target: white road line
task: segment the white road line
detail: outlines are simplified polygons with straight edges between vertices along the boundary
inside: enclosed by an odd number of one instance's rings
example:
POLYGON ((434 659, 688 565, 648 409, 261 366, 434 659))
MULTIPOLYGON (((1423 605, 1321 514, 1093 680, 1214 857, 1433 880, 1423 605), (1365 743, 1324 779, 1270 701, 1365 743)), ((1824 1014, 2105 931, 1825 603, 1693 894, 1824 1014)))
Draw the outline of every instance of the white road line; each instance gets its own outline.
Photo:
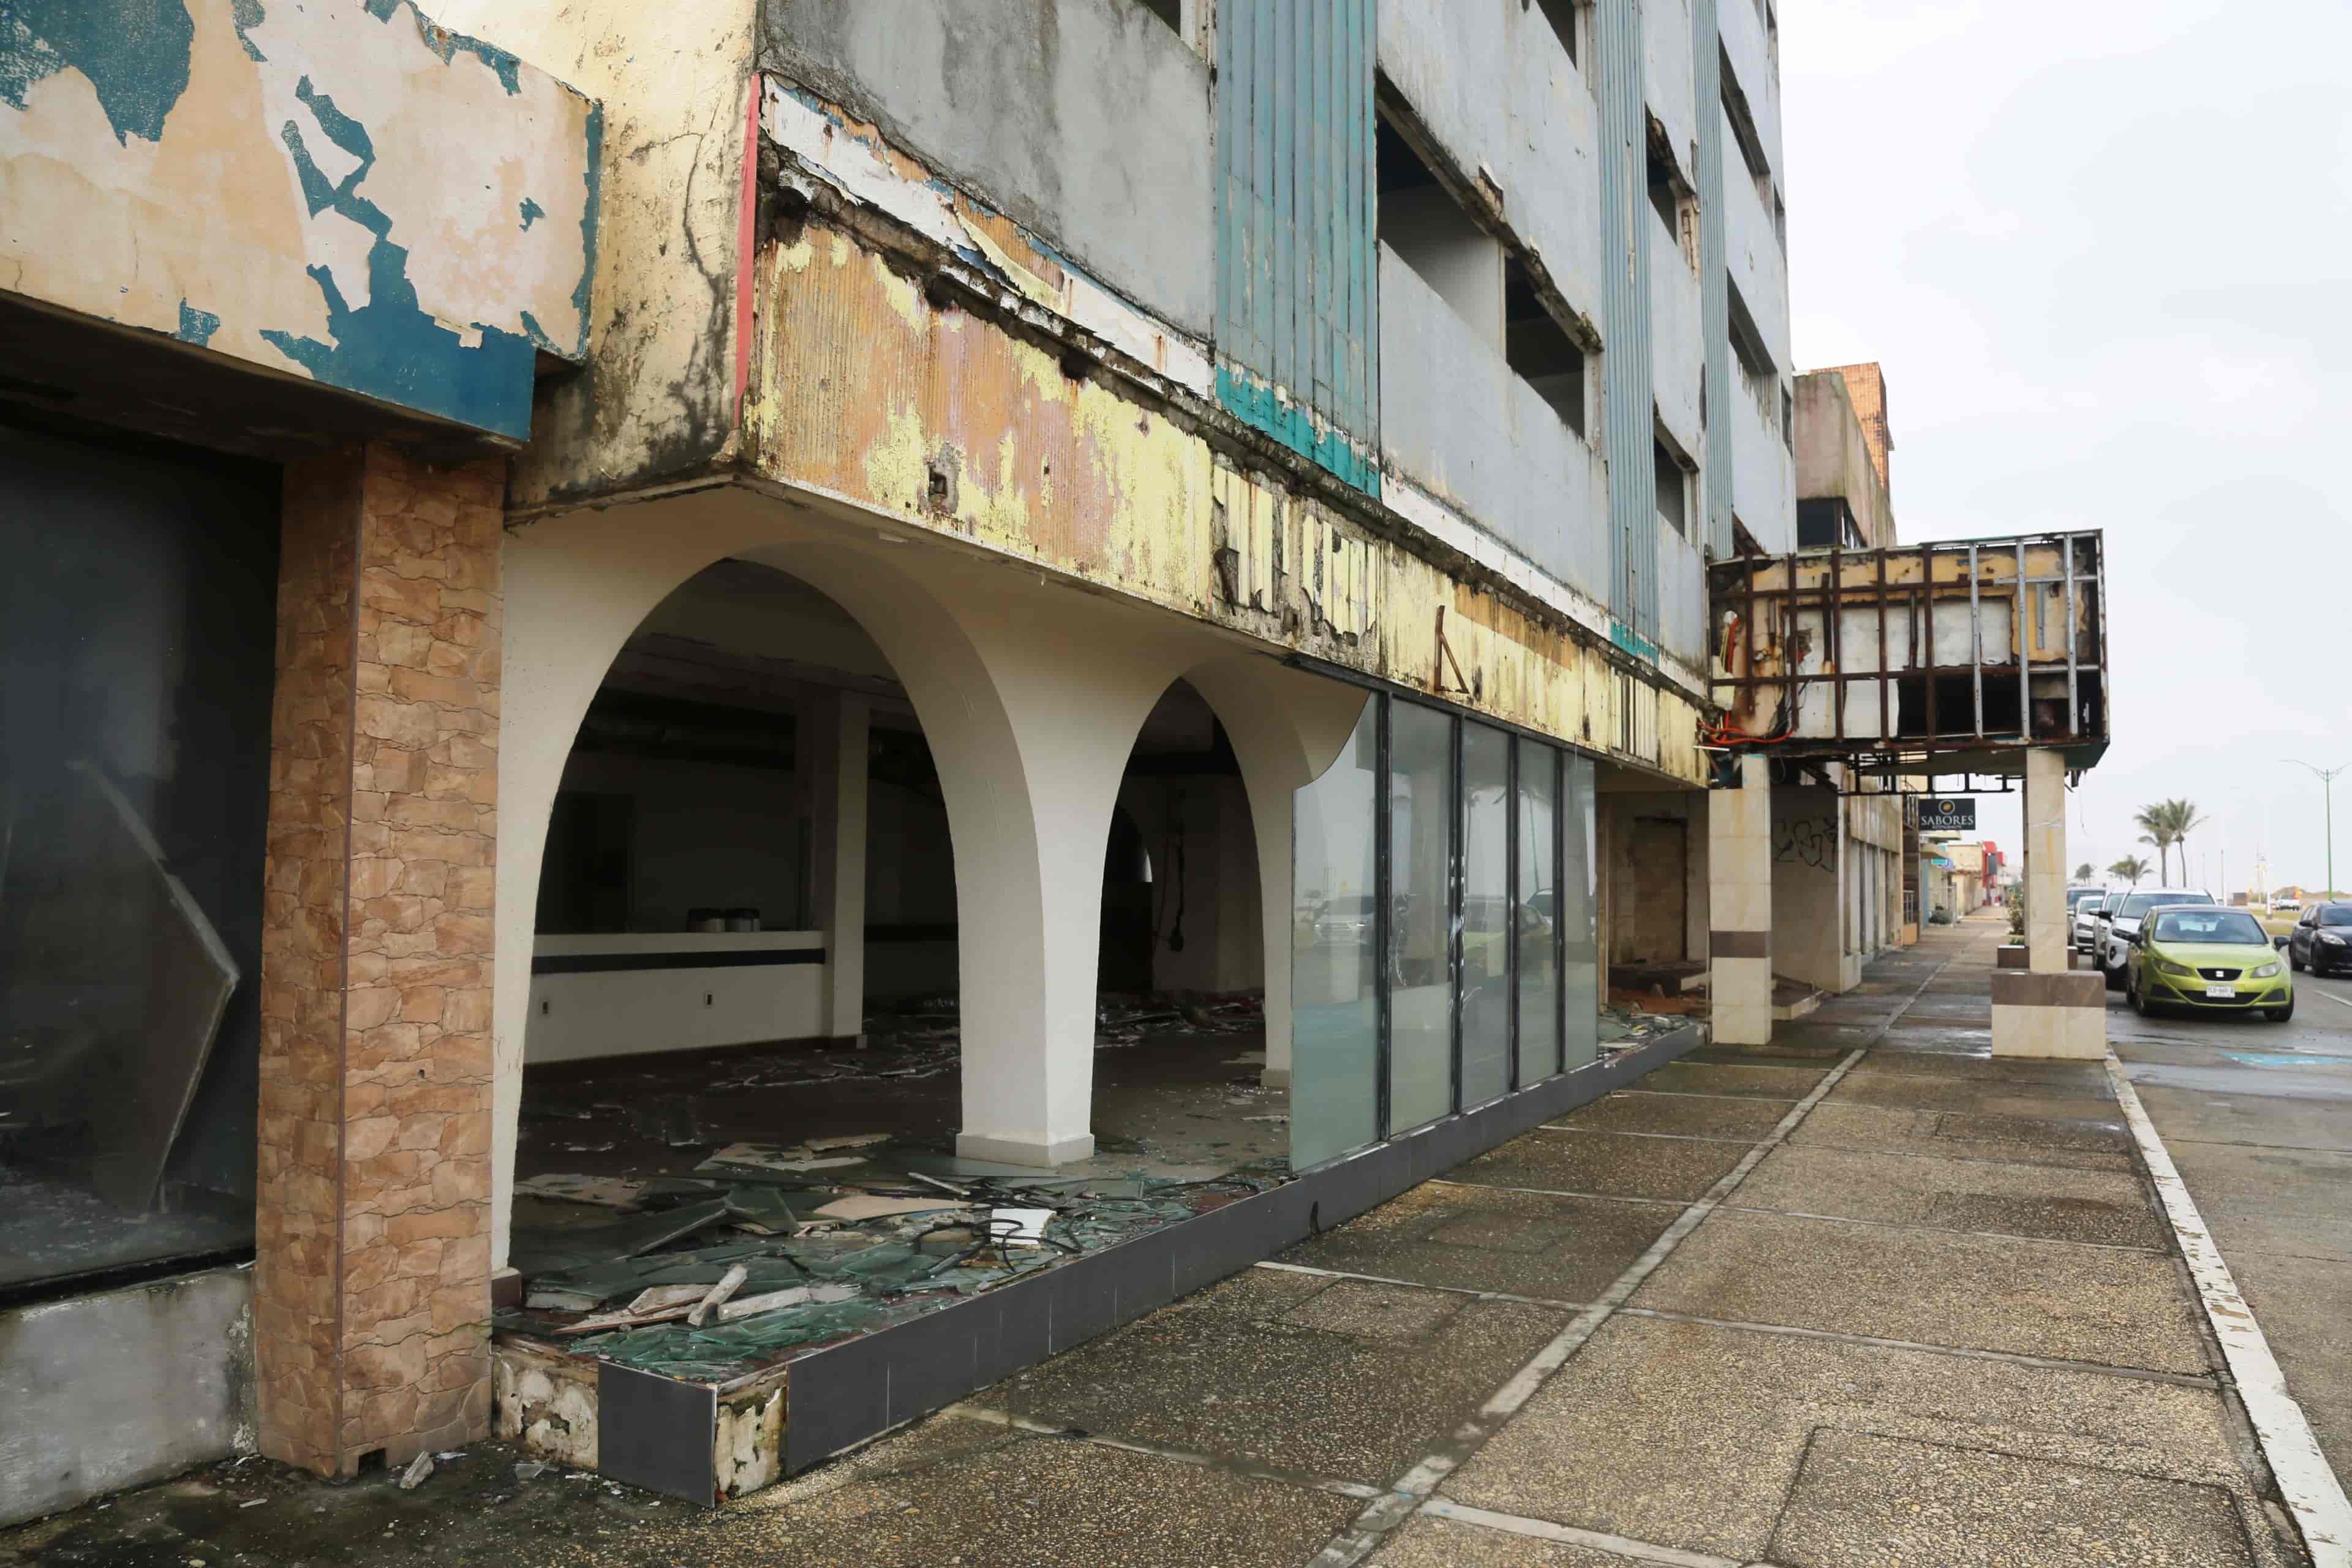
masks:
POLYGON ((1612 1554, 1635 1562, 1666 1565, 1670 1568, 1745 1568, 1740 1561, 1692 1552, 1608 1534, 1556 1524, 1549 1521, 1491 1511, 1440 1499, 1425 1503, 1423 1511, 1441 1518, 1535 1539, 1578 1546, 1612 1554))
POLYGON ((2283 1371, 2117 1057, 2110 1049, 2105 1062, 2112 1084, 2158 1192, 2242 1401, 2286 1505, 2297 1521, 2315 1568, 2352 1568, 2352 1504, 2315 1439, 2305 1415, 2288 1391, 2283 1371))
POLYGON ((2315 994, 2352 1009, 2352 1001, 2336 994, 2330 990, 2315 990, 2315 994))

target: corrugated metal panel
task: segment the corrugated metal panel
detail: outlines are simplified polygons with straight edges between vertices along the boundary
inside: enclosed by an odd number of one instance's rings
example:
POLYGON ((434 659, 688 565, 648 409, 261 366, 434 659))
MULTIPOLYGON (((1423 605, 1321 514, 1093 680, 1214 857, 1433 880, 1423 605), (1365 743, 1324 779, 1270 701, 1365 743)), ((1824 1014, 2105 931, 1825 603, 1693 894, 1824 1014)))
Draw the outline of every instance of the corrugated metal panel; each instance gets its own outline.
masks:
POLYGON ((1717 559, 1727 558, 1733 552, 1733 458, 1728 421, 1714 417, 1733 394, 1728 348, 1724 151, 1720 111, 1722 45, 1718 36, 1717 0, 1693 0, 1693 38, 1698 152, 1696 175, 1700 192, 1701 327, 1705 347, 1704 407, 1709 416, 1701 472, 1706 544, 1717 559))
POLYGON ((1226 408, 1352 483, 1376 494, 1378 427, 1373 101, 1375 0, 1225 0, 1218 15, 1218 392, 1226 408))
POLYGON ((1617 641, 1654 658, 1658 624, 1655 561, 1655 500, 1647 252, 1651 215, 1647 207, 1643 67, 1638 0, 1601 0, 1595 9, 1600 89, 1601 215, 1602 237, 1603 393, 1612 546, 1610 601, 1617 641))

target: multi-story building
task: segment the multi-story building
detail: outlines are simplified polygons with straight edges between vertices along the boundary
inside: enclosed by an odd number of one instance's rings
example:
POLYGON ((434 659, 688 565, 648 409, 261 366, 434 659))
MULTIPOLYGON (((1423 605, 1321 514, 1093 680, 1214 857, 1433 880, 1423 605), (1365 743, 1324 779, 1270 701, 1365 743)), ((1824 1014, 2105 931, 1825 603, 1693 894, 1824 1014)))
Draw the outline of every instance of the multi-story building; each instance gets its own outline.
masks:
MULTIPOLYGON (((0 42, 0 300, 21 346, 1 384, 16 613, 5 620, 8 1029, 0 1172, 79 1226, 71 1245, 9 1250, 13 1296, 40 1303, 39 1384, 60 1423, 110 1421, 74 1466, 0 1482, 0 1516, 151 1476, 235 1440, 247 1312, 260 1450, 332 1475, 481 1435, 492 1421, 492 1300, 508 1300, 527 1066, 864 1032, 877 1003, 950 987, 961 1001, 957 1151, 1019 1169, 1069 1167, 1095 1152, 1097 989, 1264 992, 1266 1084, 1288 1089, 1292 1168, 1356 1173, 1321 1224, 1609 1081, 1598 1016, 1611 962, 1706 963, 1725 1037, 1769 1033, 1771 822, 1760 767, 1710 769, 1706 559, 1797 547, 1797 395, 1790 361, 1775 17, 1761 0, 730 0, 555 5, 191 3, 184 24, 117 33, 22 20, 0 42), (130 1378, 175 1389, 168 1403, 89 1398, 130 1378)), ((795 1385, 788 1430, 749 1436, 730 1488, 758 1483, 920 1408, 837 1412, 795 1385)), ((1088 1331, 1155 1303, 1129 1290, 1088 1331)))

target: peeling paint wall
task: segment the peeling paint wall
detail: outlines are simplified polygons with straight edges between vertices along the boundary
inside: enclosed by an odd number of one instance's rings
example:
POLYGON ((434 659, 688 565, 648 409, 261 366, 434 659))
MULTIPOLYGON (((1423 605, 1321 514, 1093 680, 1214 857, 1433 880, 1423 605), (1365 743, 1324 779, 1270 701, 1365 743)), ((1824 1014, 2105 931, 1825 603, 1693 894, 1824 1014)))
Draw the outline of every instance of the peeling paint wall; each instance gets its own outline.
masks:
POLYGON ((593 352, 584 374, 544 384, 530 444, 511 466, 509 503, 519 508, 622 489, 707 469, 734 449, 746 300, 738 258, 748 247, 753 0, 670 0, 653 9, 635 0, 572 0, 568 5, 516 6, 500 0, 442 0, 439 11, 572 80, 606 106, 601 145, 600 258, 590 306, 593 352))
MULTIPOLYGON (((1590 643, 1487 590, 1465 584, 1349 513, 1307 496, 1210 442, 1200 429, 1099 371, 1071 374, 1054 348, 975 310, 932 302, 913 267, 868 247, 858 236, 813 216, 761 257, 759 331, 746 449, 756 473, 841 500, 1249 637, 1426 691, 1580 744, 1607 751, 1621 732, 1623 679, 1590 643), (1466 691, 1438 677, 1441 630, 1466 691)), ((1704 776, 1695 745, 1696 703, 1673 691, 1659 700, 1657 769, 1695 784, 1704 776)))
POLYGON ((760 62, 868 120, 1100 279, 1196 337, 1208 337, 1213 302, 1209 66, 1174 33, 1132 0, 765 0, 760 26, 760 62))
POLYGON ((583 356, 596 236, 596 109, 586 98, 500 48, 435 26, 405 0, 172 0, 140 5, 25 0, 0 19, 0 289, 519 441, 528 434, 537 355, 583 356))

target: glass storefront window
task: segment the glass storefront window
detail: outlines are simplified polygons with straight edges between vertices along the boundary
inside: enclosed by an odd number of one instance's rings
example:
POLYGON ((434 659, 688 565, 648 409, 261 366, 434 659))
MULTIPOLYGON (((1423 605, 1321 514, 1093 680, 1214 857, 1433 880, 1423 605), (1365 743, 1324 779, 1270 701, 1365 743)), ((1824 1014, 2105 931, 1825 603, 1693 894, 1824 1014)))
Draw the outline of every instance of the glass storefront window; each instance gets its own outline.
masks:
POLYGON ((1526 1087, 1560 1071, 1561 1005, 1559 805, 1560 754, 1556 748, 1521 737, 1517 740, 1515 903, 1517 1008, 1517 1084, 1526 1087))
POLYGON ((1368 700, 1353 735, 1325 775, 1295 794, 1293 805, 1294 901, 1292 959, 1292 1163, 1306 1169, 1379 1139, 1378 894, 1375 854, 1380 701, 1368 700))
POLYGON ((1323 777, 1294 795, 1292 1161, 1302 1170, 1597 1060, 1601 992, 1593 763, 1561 747, 1384 693, 1370 698, 1348 747, 1323 777))
POLYGON ((1569 755, 1564 765, 1563 870, 1560 895, 1561 924, 1564 937, 1563 984, 1565 1028, 1563 1068, 1571 1069, 1593 1062, 1599 1055, 1599 1013, 1601 998, 1597 879, 1595 765, 1589 758, 1569 755))
POLYGON ((1460 1103, 1467 1109, 1507 1094, 1511 1086, 1511 964, 1517 919, 1510 894, 1510 735, 1485 725, 1466 721, 1462 739, 1461 1091, 1460 1103))
POLYGON ((277 595, 278 491, 275 469, 194 457, 184 461, 0 427, 0 552, 10 567, 0 591, 0 1293, 14 1293, 135 1266, 214 1256, 251 1246, 257 1096, 258 979, 277 595))
POLYGON ((1389 1132, 1393 1135, 1433 1121, 1454 1110, 1454 909, 1453 844, 1454 826, 1454 720, 1443 711, 1401 701, 1391 703, 1390 855, 1392 887, 1387 962, 1390 996, 1389 1132))

